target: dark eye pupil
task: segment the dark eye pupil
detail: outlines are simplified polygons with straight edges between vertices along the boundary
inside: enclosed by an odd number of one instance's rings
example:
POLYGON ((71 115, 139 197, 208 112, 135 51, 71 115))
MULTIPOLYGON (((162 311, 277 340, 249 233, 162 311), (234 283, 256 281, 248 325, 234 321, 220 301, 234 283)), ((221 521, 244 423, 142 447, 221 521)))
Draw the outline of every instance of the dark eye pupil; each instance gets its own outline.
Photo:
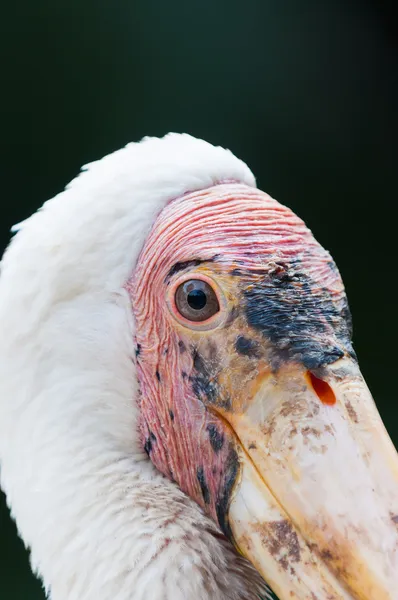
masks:
POLYGON ((203 309, 206 305, 207 301, 207 297, 204 291, 199 289, 196 289, 189 292, 187 296, 187 302, 190 307, 195 310, 199 310, 203 309))
POLYGON ((206 321, 220 311, 220 308, 217 296, 213 288, 208 282, 198 279, 190 279, 180 284, 175 293, 175 306, 181 316, 190 321, 195 322, 199 322, 206 321))

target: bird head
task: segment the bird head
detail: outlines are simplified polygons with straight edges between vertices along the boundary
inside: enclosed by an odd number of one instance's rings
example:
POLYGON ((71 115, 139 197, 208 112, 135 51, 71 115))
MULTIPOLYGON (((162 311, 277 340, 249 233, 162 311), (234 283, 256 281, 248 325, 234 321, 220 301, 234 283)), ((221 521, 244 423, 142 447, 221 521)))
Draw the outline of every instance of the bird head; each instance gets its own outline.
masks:
POLYGON ((227 536, 256 566, 282 598, 308 598, 308 589, 315 589, 325 597, 339 597, 337 590, 344 585, 355 598, 387 598, 397 564, 396 492, 397 463, 394 449, 382 425, 358 367, 351 341, 351 319, 343 284, 335 263, 294 213, 259 190, 230 181, 174 199, 163 209, 147 238, 131 280, 127 283, 136 319, 137 374, 140 385, 140 428, 143 446, 158 469, 174 481, 212 516, 227 536))
MULTIPOLYGON (((282 600, 394 600, 398 586, 398 462, 396 453, 361 374, 352 345, 351 319, 344 287, 336 265, 302 221, 293 212, 257 188, 250 170, 230 153, 186 136, 171 135, 161 140, 146 140, 98 162, 21 228, 4 259, 0 290, 2 324, 3 396, 19 398, 14 404, 1 400, 3 481, 23 536, 33 548, 37 532, 22 498, 23 484, 13 476, 18 438, 25 446, 24 459, 28 464, 38 446, 59 448, 52 455, 66 457, 73 446, 76 464, 90 467, 87 457, 111 448, 116 461, 120 447, 136 470, 148 461, 206 512, 240 553, 247 557, 282 600), (27 415, 34 415, 43 401, 59 433, 51 437, 46 427, 32 434, 27 415), (71 400, 62 399, 55 381, 62 371, 71 400), (112 378, 128 382, 121 393, 110 394, 112 378), (122 360, 111 350, 128 336, 122 360), (16 325, 28 310, 29 316, 16 333, 16 325), (66 442, 73 423, 80 423, 66 442), (51 399, 42 391, 47 381, 51 399), (60 434, 59 420, 66 424, 60 434)), ((89 488, 92 468, 83 486, 89 488)), ((92 494, 94 506, 102 494, 92 494)), ((51 480, 58 478, 58 462, 51 480)))

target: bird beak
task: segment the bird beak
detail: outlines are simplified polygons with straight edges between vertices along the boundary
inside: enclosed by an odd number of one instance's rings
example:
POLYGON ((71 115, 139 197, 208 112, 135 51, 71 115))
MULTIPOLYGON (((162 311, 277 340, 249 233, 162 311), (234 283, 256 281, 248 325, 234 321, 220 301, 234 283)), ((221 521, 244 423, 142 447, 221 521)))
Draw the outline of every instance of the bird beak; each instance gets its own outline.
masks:
POLYGON ((250 399, 222 415, 228 421, 238 440, 240 475, 231 499, 228 517, 234 541, 239 550, 251 561, 281 600, 335 600, 339 599, 392 600, 398 598, 398 462, 396 451, 384 427, 369 391, 354 360, 344 358, 334 364, 311 373, 295 363, 281 367, 277 373, 260 373, 253 393, 249 393, 250 399))

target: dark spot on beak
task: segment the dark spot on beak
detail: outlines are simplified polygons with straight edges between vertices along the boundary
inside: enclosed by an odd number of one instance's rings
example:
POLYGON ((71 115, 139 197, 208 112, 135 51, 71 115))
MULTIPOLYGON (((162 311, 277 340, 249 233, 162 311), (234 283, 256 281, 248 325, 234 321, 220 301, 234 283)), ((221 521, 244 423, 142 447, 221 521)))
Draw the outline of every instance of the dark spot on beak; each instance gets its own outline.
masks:
POLYGON ((217 427, 213 424, 209 424, 207 427, 207 431, 209 432, 209 437, 211 445, 213 449, 216 454, 222 449, 224 442, 224 435, 218 431, 217 427))
POLYGON ((349 400, 346 400, 345 403, 345 407, 346 405, 347 412, 350 418, 354 423, 358 424, 358 416, 354 408, 349 400))
POLYGON ((241 355, 257 358, 260 356, 259 345, 256 341, 250 339, 241 335, 236 338, 235 345, 236 351, 241 355))
POLYGON ((174 421, 174 413, 170 408, 169 413, 169 414, 171 421, 174 421))
POLYGON ((197 479, 199 483, 201 490, 202 496, 205 503, 205 504, 209 504, 210 502, 210 494, 208 486, 205 479, 204 471, 203 467, 198 467, 197 470, 197 479))
POLYGON ((321 554, 322 559, 326 561, 332 561, 334 557, 333 554, 330 550, 331 549, 323 549, 325 550, 321 550, 320 554, 321 554))
POLYGON ((258 525, 258 530, 261 535, 264 542, 271 554, 277 559, 279 564, 284 570, 288 570, 290 563, 298 563, 301 558, 300 544, 296 533, 289 522, 285 520, 281 520, 258 525))
POLYGON ((161 378, 160 374, 158 370, 156 370, 156 377, 159 382, 160 382, 161 378))

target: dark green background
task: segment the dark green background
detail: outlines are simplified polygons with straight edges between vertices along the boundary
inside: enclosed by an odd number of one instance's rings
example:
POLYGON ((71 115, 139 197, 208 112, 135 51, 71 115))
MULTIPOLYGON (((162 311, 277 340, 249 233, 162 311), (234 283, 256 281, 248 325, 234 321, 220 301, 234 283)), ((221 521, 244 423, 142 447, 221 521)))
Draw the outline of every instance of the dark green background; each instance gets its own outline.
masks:
MULTIPOLYGON (((168 131, 185 131, 228 147, 250 164, 262 188, 291 207, 306 220, 318 239, 332 252, 344 276, 354 318, 355 344, 363 371, 394 441, 398 443, 398 415, 395 390, 397 327, 396 314, 396 222, 397 184, 396 153, 398 92, 396 30, 387 3, 292 0, 201 0, 129 0, 25 0, 2 6, 0 38, 4 57, 0 88, 2 127, 0 247, 7 245, 10 225, 29 215, 44 201, 61 190, 82 165, 144 135, 162 135, 168 131)), ((30 573, 27 557, 1 496, 0 515, 0 599, 42 599, 40 586, 30 573)))

